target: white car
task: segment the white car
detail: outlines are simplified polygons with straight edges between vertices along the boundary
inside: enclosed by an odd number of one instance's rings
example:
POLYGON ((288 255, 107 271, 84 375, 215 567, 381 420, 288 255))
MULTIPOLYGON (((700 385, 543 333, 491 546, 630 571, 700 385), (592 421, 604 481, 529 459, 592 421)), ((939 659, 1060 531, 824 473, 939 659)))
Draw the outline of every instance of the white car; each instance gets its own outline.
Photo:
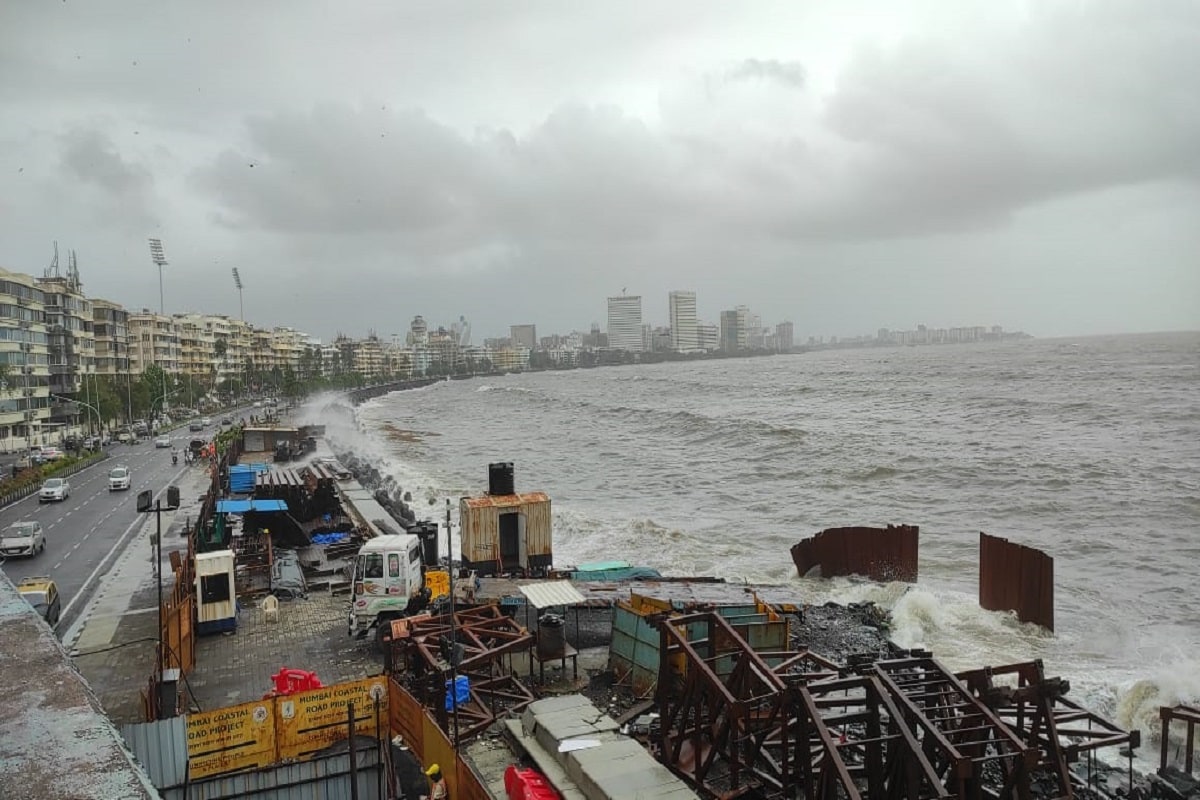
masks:
POLYGON ((109 491, 116 491, 129 490, 131 486, 131 477, 130 470, 124 466, 118 466, 109 471, 109 491))
POLYGON ((46 480, 39 493, 39 503, 43 503, 53 501, 64 501, 69 497, 70 489, 70 485, 67 479, 57 477, 46 480))
POLYGON ((205 427, 212 426, 212 419, 209 417, 202 417, 201 424, 205 427))
POLYGON ((32 520, 23 520, 14 523, 7 528, 0 532, 0 555, 6 557, 23 556, 32 557, 44 551, 45 545, 45 536, 40 522, 32 520))
POLYGON ((155 448, 171 448, 171 441, 170 437, 166 436, 161 436, 156 438, 154 444, 155 448))

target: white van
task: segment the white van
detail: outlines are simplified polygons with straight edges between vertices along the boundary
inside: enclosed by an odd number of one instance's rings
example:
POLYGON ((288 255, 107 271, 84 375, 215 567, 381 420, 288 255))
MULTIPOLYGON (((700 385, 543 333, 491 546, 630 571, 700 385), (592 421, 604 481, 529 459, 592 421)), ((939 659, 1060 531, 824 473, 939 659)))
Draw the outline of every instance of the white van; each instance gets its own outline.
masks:
MULTIPOLYGON (((355 559, 349 619, 349 634, 362 636, 374 625, 411 614, 410 601, 422 594, 423 583, 420 541, 416 535, 393 534, 376 537, 365 542, 355 559)), ((424 607, 426 597, 414 606, 424 607)))

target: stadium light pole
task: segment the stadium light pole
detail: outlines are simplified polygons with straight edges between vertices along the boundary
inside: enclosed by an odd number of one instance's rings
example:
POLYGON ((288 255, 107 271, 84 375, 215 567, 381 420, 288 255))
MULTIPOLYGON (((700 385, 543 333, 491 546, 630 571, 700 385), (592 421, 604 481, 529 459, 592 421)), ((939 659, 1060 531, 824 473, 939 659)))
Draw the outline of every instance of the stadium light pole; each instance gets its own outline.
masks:
MULTIPOLYGON (((149 238, 149 244, 152 262, 158 266, 159 275, 160 297, 160 316, 165 316, 165 307, 163 289, 163 266, 167 265, 161 240, 156 238, 149 238)), ((164 398, 167 392, 166 387, 166 369, 164 360, 164 365, 160 367, 162 372, 162 387, 164 398)), ((151 344, 153 349, 153 337, 152 335, 151 344)))
POLYGON ((235 286, 237 288, 239 296, 239 308, 240 318, 244 323, 244 310, 242 290, 243 290, 243 286, 239 271, 237 267, 232 267, 232 274, 235 286))

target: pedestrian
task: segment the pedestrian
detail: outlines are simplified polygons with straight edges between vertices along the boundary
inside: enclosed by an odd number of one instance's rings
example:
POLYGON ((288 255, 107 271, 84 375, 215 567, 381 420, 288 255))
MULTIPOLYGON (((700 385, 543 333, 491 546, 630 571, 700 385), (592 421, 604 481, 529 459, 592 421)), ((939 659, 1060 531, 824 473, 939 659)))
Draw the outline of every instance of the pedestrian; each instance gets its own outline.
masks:
POLYGON ((430 794, 422 796, 428 800, 448 800, 449 796, 444 777, 441 772, 439 765, 435 763, 430 766, 425 773, 430 782, 430 794))

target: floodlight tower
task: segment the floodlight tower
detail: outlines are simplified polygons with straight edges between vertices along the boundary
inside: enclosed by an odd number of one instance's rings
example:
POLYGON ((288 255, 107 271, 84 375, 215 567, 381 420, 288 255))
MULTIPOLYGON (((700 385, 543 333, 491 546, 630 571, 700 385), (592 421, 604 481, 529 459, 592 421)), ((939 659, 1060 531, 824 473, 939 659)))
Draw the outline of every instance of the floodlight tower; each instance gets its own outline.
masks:
MULTIPOLYGON (((153 264, 158 265, 160 290, 160 316, 165 316, 165 306, 163 290, 163 266, 167 265, 161 240, 157 238, 148 238, 149 246, 153 264)), ((166 385, 166 360, 161 368, 162 372, 162 385, 164 404, 162 412, 165 416, 167 390, 166 385)), ((152 337, 151 341, 152 355, 154 350, 152 337)), ((169 357, 169 348, 167 354, 169 357)))
POLYGON ((240 318, 244 323, 244 310, 242 292, 243 286, 239 271, 237 267, 232 267, 232 274, 235 286, 237 288, 239 295, 239 306, 240 318))
POLYGON ((165 258, 163 247, 161 240, 156 238, 149 238, 149 244, 152 262, 158 266, 159 272, 160 296, 160 315, 165 315, 165 305, 163 297, 163 275, 162 268, 168 263, 165 258))

